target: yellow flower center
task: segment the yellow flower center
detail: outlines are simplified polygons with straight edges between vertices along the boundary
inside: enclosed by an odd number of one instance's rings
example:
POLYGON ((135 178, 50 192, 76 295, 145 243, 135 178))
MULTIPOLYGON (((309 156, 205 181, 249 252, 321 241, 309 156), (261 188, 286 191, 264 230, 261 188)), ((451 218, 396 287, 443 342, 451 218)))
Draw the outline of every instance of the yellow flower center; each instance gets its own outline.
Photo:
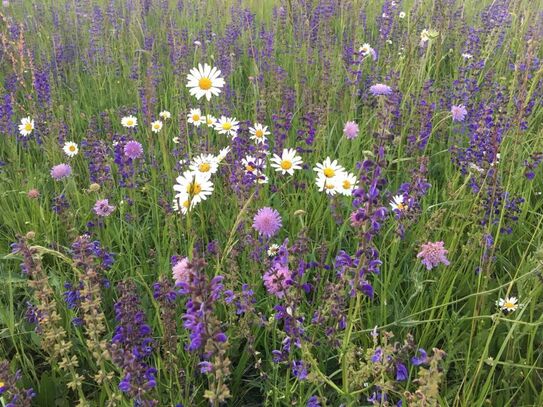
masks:
POLYGON ((346 189, 350 189, 352 184, 351 183, 349 180, 344 180, 342 184, 343 188, 346 189))
POLYGON ((127 120, 127 126, 132 126, 133 124, 133 120, 127 120))
POLYGON ((69 147, 69 151, 74 152, 76 151, 76 147, 74 145, 70 145, 69 147))
POLYGON ((335 172, 332 168, 328 167, 323 170, 323 174, 328 178, 335 176, 335 172))
POLYGON ((264 134, 263 130, 259 129, 255 131, 255 137, 260 138, 262 138, 264 134))
POLYGON ((222 124, 222 128, 225 130, 230 130, 232 127, 232 123, 228 122, 226 122, 222 124))
POLYGON ((30 123, 26 123, 24 127, 24 128, 27 132, 32 131, 33 127, 32 129, 32 124, 30 123))
POLYGON ((504 307, 504 308, 509 309, 511 309, 515 308, 515 304, 512 304, 514 303, 507 301, 509 302, 505 302, 504 307))
POLYGON ((398 210, 403 211, 407 209, 408 207, 408 206, 402 203, 398 203, 397 206, 398 210))
POLYGON ((206 122, 208 125, 213 124, 213 122, 214 122, 212 118, 208 118, 207 117, 206 122))
POLYGON ((212 86, 212 82, 209 78, 205 77, 204 77, 199 80, 199 87, 204 90, 209 90, 212 86))
POLYGON ((282 169, 287 170, 291 169, 292 167, 292 162, 288 160, 282 160, 282 161, 280 165, 282 169))
POLYGON ((196 114, 195 113, 192 117, 192 119, 194 122, 198 122, 200 120, 200 116, 196 114))
POLYGON ((334 184, 330 183, 325 183, 325 188, 330 190, 333 189, 334 189, 334 184))
POLYGON ((159 129, 160 127, 160 123, 159 125, 158 123, 154 125, 155 130, 156 129, 159 129))
POLYGON ((0 387, 4 387, 5 383, 2 381, 0 381, 0 387))
POLYGON ((190 201, 189 200, 185 200, 182 204, 183 207, 188 208, 190 204, 190 201))
POLYGON ((198 168, 200 172, 208 172, 210 169, 211 168, 209 163, 201 163, 198 168))
POLYGON ((196 183, 197 182, 193 182, 187 185, 187 193, 189 193, 191 195, 196 195, 200 193, 202 189, 200 184, 196 183))
POLYGON ((252 166, 248 164, 249 165, 245 165, 247 166, 245 167, 248 172, 253 172, 255 168, 252 166))

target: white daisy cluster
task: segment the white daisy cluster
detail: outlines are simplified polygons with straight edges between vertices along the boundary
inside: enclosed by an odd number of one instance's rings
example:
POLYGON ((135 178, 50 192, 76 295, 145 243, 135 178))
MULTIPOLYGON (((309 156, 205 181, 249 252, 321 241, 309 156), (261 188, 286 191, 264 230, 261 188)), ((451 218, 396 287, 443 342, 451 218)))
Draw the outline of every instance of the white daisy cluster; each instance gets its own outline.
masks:
POLYGON ((337 160, 332 160, 328 156, 322 163, 318 163, 314 169, 317 173, 316 180, 316 184, 320 191, 324 191, 328 195, 334 195, 338 193, 347 196, 351 196, 354 189, 357 183, 357 179, 355 175, 345 170, 344 167, 338 164, 337 160))
POLYGON ((173 188, 177 192, 174 198, 173 205, 173 210, 185 214, 213 193, 214 187, 210 177, 217 172, 220 163, 226 157, 231 148, 227 147, 216 156, 211 154, 201 154, 195 157, 189 164, 189 169, 185 171, 176 179, 176 183, 173 188))

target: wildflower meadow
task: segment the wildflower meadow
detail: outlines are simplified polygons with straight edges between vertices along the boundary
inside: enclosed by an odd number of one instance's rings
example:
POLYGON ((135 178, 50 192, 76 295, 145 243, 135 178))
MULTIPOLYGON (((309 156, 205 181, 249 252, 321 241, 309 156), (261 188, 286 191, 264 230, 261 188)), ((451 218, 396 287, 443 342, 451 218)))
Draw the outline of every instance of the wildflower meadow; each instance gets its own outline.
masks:
POLYGON ((127 406, 352 407, 368 406, 543 407, 543 0, 3 0, 0 15, 0 406, 127 406))

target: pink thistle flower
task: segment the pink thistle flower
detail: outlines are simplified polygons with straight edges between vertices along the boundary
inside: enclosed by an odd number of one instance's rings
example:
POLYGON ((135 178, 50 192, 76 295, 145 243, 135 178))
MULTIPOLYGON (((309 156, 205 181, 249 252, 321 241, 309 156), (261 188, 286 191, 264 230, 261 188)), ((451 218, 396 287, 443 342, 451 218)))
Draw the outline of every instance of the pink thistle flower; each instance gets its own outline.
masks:
POLYGON ((278 232, 282 225, 282 220, 280 215, 278 211, 272 208, 268 207, 260 208, 253 219, 253 223, 252 227, 257 230, 260 235, 263 235, 269 238, 273 236, 278 232))
POLYGON ((464 121, 465 118, 467 114, 467 110, 465 106, 463 105, 453 105, 451 108, 451 112, 453 121, 460 122, 464 121))
POLYGON ((283 297, 286 290, 292 283, 290 270, 287 267, 277 264, 271 267, 263 276, 264 284, 266 288, 269 293, 273 294, 279 298, 283 297))
POLYGON ((72 171, 71 166, 63 163, 52 167, 50 173, 53 179, 57 181, 69 177, 72 171))
POLYGON ((441 263, 445 265, 449 265, 450 263, 446 256, 447 256, 448 252, 444 247, 444 241, 439 241, 437 242, 430 242, 422 244, 420 252, 417 254, 417 258, 421 258, 422 264, 426 266, 427 270, 431 270, 433 268, 437 266, 441 263))
POLYGON ((103 199, 101 200, 97 200, 93 208, 93 209, 97 216, 105 217, 109 216, 115 209, 115 206, 111 205, 109 205, 109 203, 108 199, 103 199))
POLYGON ((358 124, 353 121, 347 121, 344 126, 343 131, 344 134, 346 138, 350 140, 354 139, 358 136, 359 132, 359 128, 358 124))
POLYGON ((31 199, 38 199, 40 195, 40 192, 36 189, 32 189, 27 192, 27 197, 31 199))
POLYGON ((172 273, 176 286, 185 283, 187 283, 190 276, 190 266, 188 258, 184 257, 175 264, 172 269, 172 273))

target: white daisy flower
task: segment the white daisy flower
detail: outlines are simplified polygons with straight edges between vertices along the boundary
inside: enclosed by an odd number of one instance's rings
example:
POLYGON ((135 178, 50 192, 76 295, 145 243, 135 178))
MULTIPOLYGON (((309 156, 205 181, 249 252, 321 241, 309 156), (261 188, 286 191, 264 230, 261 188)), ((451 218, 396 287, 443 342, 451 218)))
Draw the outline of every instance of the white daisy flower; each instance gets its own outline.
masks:
POLYGON ((191 210, 195 205, 194 201, 191 201, 190 196, 187 194, 180 193, 180 194, 175 195, 172 205, 172 209, 176 212, 180 212, 184 215, 186 215, 190 208, 191 210))
POLYGON ((209 177, 210 175, 215 173, 218 169, 218 161, 216 157, 210 154, 201 154, 194 158, 189 168, 193 171, 205 176, 209 177))
POLYGON ((407 204, 404 203, 404 199, 405 200, 403 195, 395 195, 390 203, 389 203, 393 211, 397 210, 401 212, 407 210, 408 208, 407 204))
POLYGON ((66 142, 63 147, 63 150, 66 155, 70 157, 73 157, 78 154, 78 145, 74 142, 66 142))
POLYGON ((239 123, 236 118, 232 118, 224 116, 222 116, 214 123, 215 130, 220 134, 226 134, 232 137, 233 139, 237 137, 237 131, 239 128, 239 123))
POLYGON ((278 244, 271 244, 268 249, 267 252, 267 253, 269 257, 273 257, 276 256, 279 251, 280 247, 278 244))
POLYGON ((257 144, 262 143, 264 143, 267 139, 267 137, 265 137, 271 133, 268 131, 268 127, 258 123, 255 123, 254 126, 249 128, 249 131, 251 135, 250 139, 254 140, 257 144))
POLYGON ((339 187, 338 192, 343 195, 347 196, 351 196, 355 187, 357 183, 357 179, 355 175, 351 173, 342 172, 337 176, 339 183, 339 187))
POLYGON ((181 194, 187 194, 189 197, 191 202, 195 205, 206 199, 212 194, 214 187, 208 176, 195 172, 189 170, 184 172, 183 174, 176 179, 177 184, 172 188, 181 194))
POLYGON ((317 163, 313 170, 316 171, 318 176, 322 175, 327 178, 332 178, 336 177, 340 173, 345 172, 345 170, 342 166, 338 164, 337 160, 332 161, 328 156, 322 163, 317 163))
POLYGON ((171 113, 168 111, 162 111, 159 113, 159 117, 160 117, 165 120, 170 119, 171 117, 171 113))
POLYGON ((186 87, 190 88, 190 94, 196 97, 199 101, 204 95, 208 101, 210 100, 212 95, 218 96, 225 83, 224 79, 220 77, 221 71, 215 67, 211 67, 206 63, 202 68, 202 64, 198 64, 198 68, 192 68, 187 76, 188 83, 187 83, 186 87))
POLYGON ((205 119, 206 118, 202 117, 201 111, 198 107, 197 109, 190 109, 190 113, 187 116, 187 122, 194 125, 194 126, 198 127, 203 123, 205 123, 205 119))
POLYGON ((399 17, 400 19, 404 19, 406 17, 406 13, 402 11, 402 12, 399 13, 399 17))
POLYGON ((420 40, 421 45, 427 42, 430 38, 430 34, 428 29, 423 29, 420 34, 421 42, 420 40))
POLYGON ((219 163, 227 156, 231 149, 230 146, 228 146, 223 149, 222 148, 216 158, 219 163))
POLYGON ((334 195, 339 192, 341 188, 340 179, 339 177, 335 177, 329 178, 322 174, 318 174, 316 180, 316 184, 320 192, 324 191, 328 195, 334 195))
POLYGON ((204 121, 207 125, 209 127, 213 128, 217 120, 215 117, 209 114, 207 114, 204 121))
POLYGON ((173 143, 178 144, 180 143, 180 138, 178 137, 173 137, 172 140, 173 143))
POLYGON ((27 117, 21 119, 21 123, 18 127, 21 135, 26 136, 30 135, 34 129, 34 120, 29 117, 27 117))
POLYGON ((137 125, 137 118, 134 116, 126 116, 121 119, 121 125, 127 128, 135 128, 137 125))
POLYGON ((281 156, 274 154, 271 159, 272 163, 271 166, 277 171, 282 173, 283 175, 287 173, 293 176, 294 170, 303 168, 300 166, 303 162, 300 156, 298 156, 296 150, 292 149, 284 149, 281 156))
POLYGON ((152 132, 157 133, 159 133, 163 126, 163 122, 159 120, 158 120, 151 122, 151 128, 152 132))
POLYGON ((249 155, 242 159, 242 164, 246 172, 252 173, 255 174, 259 172, 259 169, 263 169, 265 166, 263 159, 258 159, 252 156, 249 155))
POLYGON ((502 311, 506 313, 510 313, 515 311, 519 308, 518 299, 515 297, 506 297, 505 299, 501 299, 501 297, 496 303, 496 304, 502 311))
POLYGON ((256 182, 259 184, 267 184, 268 182, 268 177, 264 174, 258 171, 255 174, 256 178, 256 182))

